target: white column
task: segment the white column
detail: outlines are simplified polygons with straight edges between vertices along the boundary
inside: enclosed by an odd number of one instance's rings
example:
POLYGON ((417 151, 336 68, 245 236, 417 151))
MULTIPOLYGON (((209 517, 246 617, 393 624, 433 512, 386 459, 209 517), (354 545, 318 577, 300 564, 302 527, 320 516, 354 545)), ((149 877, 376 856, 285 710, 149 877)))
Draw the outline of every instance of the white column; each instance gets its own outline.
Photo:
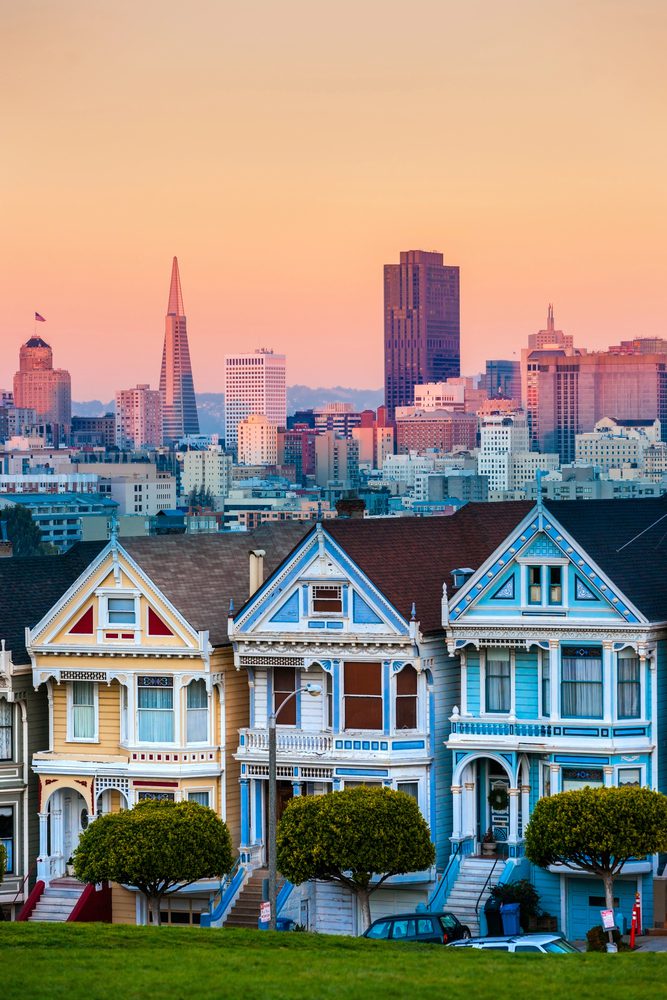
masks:
POLYGON ((460 714, 463 716, 467 715, 467 655, 465 651, 460 651, 460 681, 461 685, 460 696, 460 714))
POLYGON ((560 718, 559 679, 560 674, 559 653, 559 646, 558 642, 550 641, 548 654, 549 658, 550 710, 550 720, 556 720, 560 718))
POLYGON ((511 788, 508 790, 509 800, 509 842, 515 844, 518 840, 518 820, 519 788, 511 788))
POLYGON ((551 796, 561 791, 561 768, 559 764, 552 763, 550 764, 551 784, 551 796))
POLYGON ((48 832, 49 814, 46 812, 39 812, 39 856, 37 860, 37 877, 48 883, 49 879, 48 850, 48 832))
POLYGON ((612 668, 613 662, 613 655, 611 643, 603 643, 602 664, 603 690, 603 717, 605 722, 611 724, 612 720, 613 702, 613 690, 614 672, 612 668))
POLYGON ((183 724, 183 720, 185 712, 184 701, 184 697, 185 689, 180 676, 175 676, 173 680, 173 688, 174 722, 174 742, 176 746, 183 746, 185 742, 185 734, 183 724))
POLYGON ((452 785, 451 788, 453 808, 452 839, 461 839, 462 819, 462 785, 452 785))
POLYGON ((509 718, 513 720, 516 719, 516 672, 515 653, 514 649, 510 649, 509 653, 510 659, 510 688, 511 694, 509 718))
POLYGON ((474 797, 475 791, 475 781, 465 781, 465 829, 464 827, 465 836, 474 838, 475 834, 475 801, 474 797))
POLYGON ((603 768, 604 774, 604 783, 605 787, 612 787, 613 783, 614 769, 613 767, 608 766, 603 768))
POLYGON ((530 785, 523 784, 520 786, 521 796, 521 812, 522 838, 525 838, 525 833, 529 818, 530 800, 530 785))

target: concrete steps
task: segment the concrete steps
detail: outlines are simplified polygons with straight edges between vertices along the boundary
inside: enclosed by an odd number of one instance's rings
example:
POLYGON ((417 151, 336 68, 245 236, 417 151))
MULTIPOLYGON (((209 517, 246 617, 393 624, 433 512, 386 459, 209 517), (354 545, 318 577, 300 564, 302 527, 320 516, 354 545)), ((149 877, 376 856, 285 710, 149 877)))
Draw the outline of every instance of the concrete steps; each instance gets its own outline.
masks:
POLYGON ((45 922, 66 922, 85 888, 84 884, 73 878, 54 879, 44 891, 28 920, 32 921, 45 922))
POLYGON ((496 859, 476 858, 467 857, 462 861, 458 876, 443 908, 454 913, 461 922, 469 927, 472 935, 476 937, 479 933, 479 917, 490 894, 491 888, 496 885, 504 868, 504 863, 500 861, 494 866, 496 859), (479 909, 475 911, 479 899, 479 909))
MULTIPOLYGON (((263 885, 264 879, 268 878, 268 869, 255 869, 241 891, 228 916, 224 923, 223 927, 241 927, 257 929, 260 915, 261 904, 263 897, 263 885)), ((278 884, 278 892, 282 883, 280 878, 278 884)))

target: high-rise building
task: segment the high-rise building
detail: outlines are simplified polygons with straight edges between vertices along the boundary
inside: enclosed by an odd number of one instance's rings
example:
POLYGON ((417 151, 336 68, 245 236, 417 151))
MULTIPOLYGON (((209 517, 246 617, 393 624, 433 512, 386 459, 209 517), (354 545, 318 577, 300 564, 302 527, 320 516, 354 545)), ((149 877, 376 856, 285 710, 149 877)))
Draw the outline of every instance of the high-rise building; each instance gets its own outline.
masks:
POLYGON ((161 394, 156 390, 151 390, 148 384, 138 384, 135 389, 117 390, 115 411, 116 427, 116 445, 122 449, 139 449, 143 447, 160 447, 163 442, 163 424, 161 394))
POLYGON ((415 385, 430 382, 441 382, 460 373, 460 310, 459 267, 445 265, 442 253, 414 250, 400 253, 400 263, 384 265, 385 400, 389 418, 393 419, 396 407, 413 405, 415 385))
POLYGON ((216 509, 221 509, 223 505, 222 501, 228 494, 231 486, 232 464, 231 455, 226 454, 219 445, 212 445, 204 450, 188 450, 183 457, 183 468, 181 482, 182 493, 186 498, 194 491, 209 491, 214 498, 216 509))
POLYGON ((521 399, 527 415, 531 447, 535 450, 539 449, 540 439, 538 393, 538 377, 540 352, 559 352, 564 358, 583 353, 573 346, 573 337, 555 328, 553 304, 548 304, 547 327, 528 336, 528 347, 521 350, 521 399))
POLYGON ((114 413, 107 413, 102 416, 83 416, 73 415, 71 427, 71 442, 73 447, 90 448, 96 447, 111 448, 116 445, 116 419, 114 413))
POLYGON ((199 434, 199 426, 188 340, 177 257, 173 261, 167 314, 165 321, 165 331, 159 389, 162 404, 163 438, 165 443, 176 441, 185 436, 199 434))
POLYGON ((449 410, 421 410, 415 407, 401 407, 396 414, 396 449, 398 454, 406 454, 412 451, 421 452, 434 449, 444 453, 449 453, 456 447, 468 450, 475 447, 477 434, 477 417, 473 414, 467 414, 449 410))
POLYGON ((576 435, 592 431, 596 423, 604 417, 612 417, 616 420, 660 420, 662 426, 667 426, 667 354, 617 354, 599 352, 566 356, 563 351, 541 351, 530 353, 528 360, 529 374, 534 377, 535 403, 539 447, 541 451, 558 452, 562 463, 572 462, 576 456, 576 435))
POLYGON ((264 415, 252 414, 240 421, 237 427, 238 441, 238 463, 244 465, 256 465, 263 466, 277 464, 277 427, 268 420, 264 415))
POLYGON ((315 441, 316 463, 316 483, 323 488, 336 488, 344 490, 356 489, 359 482, 359 447, 357 441, 339 436, 333 431, 325 431, 317 436, 315 441))
POLYGON ((521 401, 521 369, 519 360, 486 360, 485 388, 490 398, 505 398, 514 400, 518 406, 521 401))
POLYGON ((70 374, 67 370, 53 368, 52 348, 40 337, 34 336, 21 346, 19 370, 14 376, 14 407, 21 409, 31 409, 35 411, 39 424, 50 425, 50 436, 53 444, 60 444, 69 437, 71 422, 71 383, 70 374))
POLYGON ((225 408, 226 446, 228 450, 236 451, 238 444, 237 428, 240 421, 253 414, 265 416, 276 428, 284 428, 286 424, 286 359, 284 355, 274 354, 271 349, 260 348, 251 353, 228 355, 225 359, 225 408))

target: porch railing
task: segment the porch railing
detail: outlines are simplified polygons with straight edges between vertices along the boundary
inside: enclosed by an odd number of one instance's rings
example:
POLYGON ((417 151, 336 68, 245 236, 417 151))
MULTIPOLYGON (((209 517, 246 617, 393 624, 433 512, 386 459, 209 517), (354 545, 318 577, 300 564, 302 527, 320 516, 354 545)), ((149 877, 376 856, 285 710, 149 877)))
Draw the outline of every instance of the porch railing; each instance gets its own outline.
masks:
POLYGON ((222 881, 220 886, 213 899, 208 913, 202 913, 200 920, 200 927, 220 926, 228 910, 234 901, 244 881, 246 870, 239 856, 230 871, 222 881))
POLYGON ((427 904, 427 909, 431 911, 437 911, 443 907, 448 897, 450 889, 458 875, 462 858, 461 842, 455 845, 444 872, 427 904))
MULTIPOLYGON (((291 753, 319 755, 331 751, 333 747, 333 736, 325 733, 311 733, 300 731, 283 732, 277 731, 277 753, 291 753)), ((268 730, 246 729, 240 729, 240 748, 250 751, 268 752, 268 730)))
POLYGON ((451 720, 451 734, 502 736, 517 736, 527 738, 576 737, 602 739, 643 736, 648 737, 650 733, 650 725, 627 725, 581 724, 562 721, 558 723, 487 721, 483 720, 462 720, 460 716, 453 716, 451 720))

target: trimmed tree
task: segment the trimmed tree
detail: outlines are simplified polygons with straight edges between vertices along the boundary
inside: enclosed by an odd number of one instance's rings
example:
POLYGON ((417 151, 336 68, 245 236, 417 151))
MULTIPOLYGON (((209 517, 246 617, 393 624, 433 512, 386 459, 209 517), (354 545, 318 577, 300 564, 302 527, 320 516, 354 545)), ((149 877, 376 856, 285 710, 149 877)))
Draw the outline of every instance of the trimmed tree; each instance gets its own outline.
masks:
POLYGON ((233 860, 230 834, 226 825, 211 809, 189 801, 180 802, 148 800, 136 805, 131 809, 104 815, 95 820, 82 834, 73 857, 76 877, 83 881, 95 884, 104 881, 112 881, 137 888, 145 895, 155 924, 160 924, 160 905, 162 897, 201 879, 221 877, 231 869, 233 860))
POLYGON ((277 863, 279 871, 290 881, 298 885, 311 879, 341 883, 359 900, 365 930, 370 924, 370 896, 391 876, 426 869, 434 863, 435 853, 428 826, 414 798, 405 793, 383 788, 360 787, 319 796, 299 796, 291 800, 281 817, 277 833, 277 863))
POLYGON ((614 879, 630 859, 667 851, 667 796, 649 789, 636 787, 604 788, 587 788, 566 792, 539 799, 526 829, 525 852, 529 860, 543 868, 557 863, 574 870, 582 870, 599 877, 604 882, 606 907, 613 910, 614 879))
POLYGON ((41 533, 37 523, 33 518, 29 510, 19 504, 13 504, 5 508, 0 519, 5 521, 8 540, 12 542, 14 556, 19 558, 37 555, 49 555, 57 553, 57 549, 53 546, 42 541, 41 533))
POLYGON ((0 844, 0 883, 2 883, 6 867, 7 853, 5 848, 3 844, 0 844))

